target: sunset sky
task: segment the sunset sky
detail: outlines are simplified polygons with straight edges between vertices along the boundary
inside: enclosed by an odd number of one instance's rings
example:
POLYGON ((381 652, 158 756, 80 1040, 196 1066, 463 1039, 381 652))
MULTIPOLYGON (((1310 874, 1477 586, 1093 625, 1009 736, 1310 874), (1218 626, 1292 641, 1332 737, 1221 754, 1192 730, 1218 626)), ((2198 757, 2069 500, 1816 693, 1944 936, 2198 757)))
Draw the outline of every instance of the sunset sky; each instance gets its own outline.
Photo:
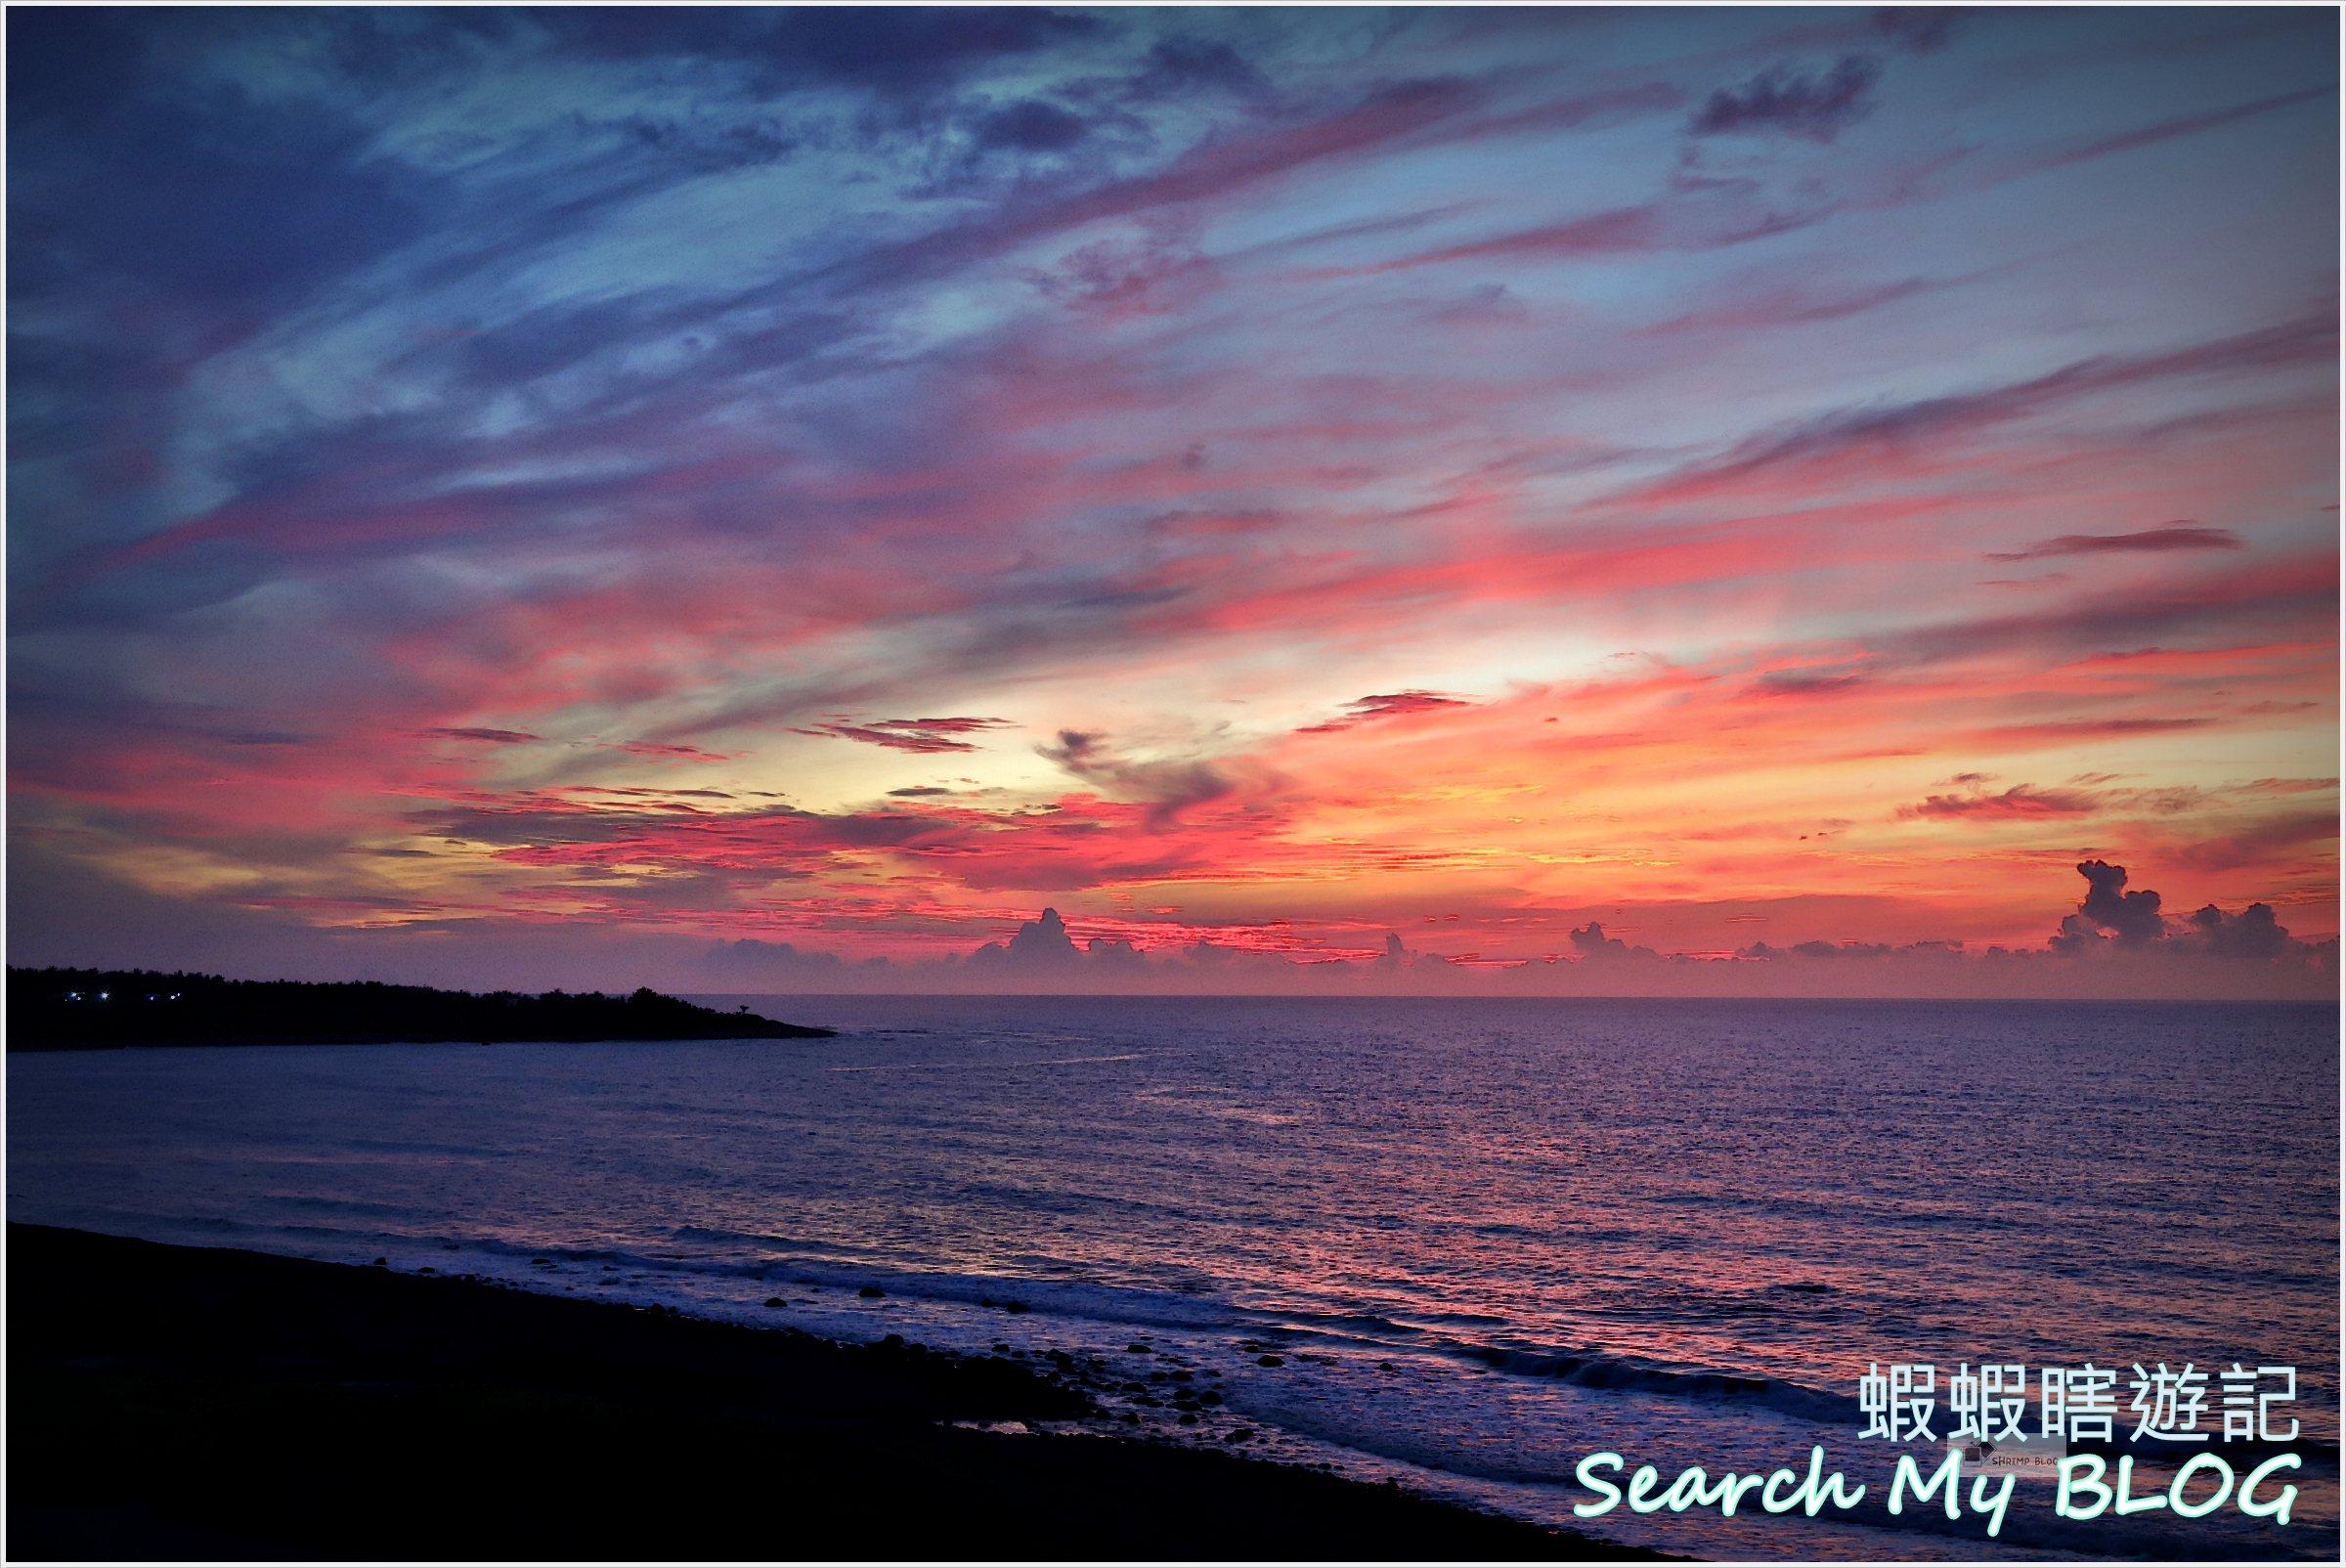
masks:
POLYGON ((2337 25, 2334 10, 40 10, 9 22, 11 959, 466 983, 785 987, 807 950, 907 966, 966 954, 1055 906, 1076 938, 1368 960, 1388 946, 1479 963, 1578 959, 1585 925, 1663 954, 1941 941, 2045 951, 2100 858, 2162 896, 2166 928, 2097 927, 2115 945, 2187 940, 2192 911, 2264 903, 2300 942, 2337 934, 2337 25))

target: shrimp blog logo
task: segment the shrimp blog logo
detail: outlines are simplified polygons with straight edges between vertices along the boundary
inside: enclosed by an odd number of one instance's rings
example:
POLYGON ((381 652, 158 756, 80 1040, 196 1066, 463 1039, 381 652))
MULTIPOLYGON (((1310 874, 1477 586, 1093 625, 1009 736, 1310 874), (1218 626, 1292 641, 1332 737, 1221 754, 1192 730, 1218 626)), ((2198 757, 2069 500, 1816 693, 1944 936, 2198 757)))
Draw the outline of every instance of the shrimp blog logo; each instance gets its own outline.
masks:
MULTIPOLYGON (((1977 1466, 1968 1494, 1969 1512, 2000 1537, 2018 1479, 2026 1476, 2053 1481, 2055 1514, 2073 1521, 2169 1510, 2172 1516, 2199 1519, 2231 1503, 2242 1514, 2286 1525, 2300 1488, 2275 1477, 2301 1466, 2298 1453, 2268 1451, 2298 1440, 2300 1420, 2274 1408, 2296 1402, 2296 1368, 2235 1364, 2212 1374, 2188 1361, 2179 1372, 2134 1364, 2127 1411, 2136 1417, 2124 1445, 2148 1444, 2143 1457, 2178 1464, 2166 1487, 2136 1490, 2136 1453, 2118 1453, 2114 1479, 2104 1453, 2071 1452, 2071 1445, 2120 1446, 2119 1371, 2088 1362, 2078 1367, 2038 1367, 2031 1409, 2029 1369, 2022 1363, 1960 1362, 1941 1387, 1937 1363, 1872 1363, 1858 1380, 1859 1440, 1938 1444, 1945 1452, 1927 1477, 1911 1452, 1897 1454, 1885 1500, 1891 1516, 1936 1503, 1950 1522, 1965 1517, 1964 1465, 1977 1466)), ((1760 1508, 1770 1514, 1855 1509, 1870 1490, 1826 1472, 1825 1447, 1813 1445, 1803 1474, 1786 1466, 1764 1475, 1722 1472, 1715 1482, 1702 1466, 1687 1466, 1664 1489, 1656 1466, 1640 1465, 1622 1487, 1612 1481, 1628 1464, 1618 1453, 1590 1454, 1576 1466, 1575 1478, 1598 1500, 1573 1505, 1576 1516, 1593 1519, 1626 1503, 1634 1513, 1715 1506, 1730 1517, 1757 1492, 1760 1508)))

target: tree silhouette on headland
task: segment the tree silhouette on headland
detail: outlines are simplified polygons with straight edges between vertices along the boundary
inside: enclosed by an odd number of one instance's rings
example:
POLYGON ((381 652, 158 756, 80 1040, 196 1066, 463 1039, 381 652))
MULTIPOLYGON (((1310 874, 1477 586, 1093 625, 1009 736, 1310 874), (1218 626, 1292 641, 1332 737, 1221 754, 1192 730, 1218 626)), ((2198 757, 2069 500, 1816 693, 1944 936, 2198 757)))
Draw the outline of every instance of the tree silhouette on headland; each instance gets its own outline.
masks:
POLYGON ((326 983, 233 980, 196 973, 11 968, 8 972, 9 1050, 82 1049, 134 1045, 306 1044, 807 1038, 829 1036, 834 1031, 785 1024, 740 1012, 722 1013, 641 988, 630 995, 496 992, 483 995, 375 982, 326 983))

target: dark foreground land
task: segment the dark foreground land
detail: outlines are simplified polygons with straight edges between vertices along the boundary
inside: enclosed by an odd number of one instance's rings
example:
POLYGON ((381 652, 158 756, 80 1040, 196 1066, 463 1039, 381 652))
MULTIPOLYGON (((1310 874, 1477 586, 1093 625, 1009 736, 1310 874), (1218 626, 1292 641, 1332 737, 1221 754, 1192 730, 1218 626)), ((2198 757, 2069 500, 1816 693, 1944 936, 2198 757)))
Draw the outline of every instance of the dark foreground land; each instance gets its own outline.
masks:
POLYGON ((769 1021, 744 1012, 725 1014, 641 988, 630 995, 474 993, 370 982, 239 981, 201 974, 10 968, 8 974, 9 1051, 94 1049, 146 1045, 356 1044, 463 1042, 756 1039, 830 1037, 835 1031, 769 1021))
POLYGON ((1639 1559, 1651 1554, 1455 1507, 1389 1488, 1167 1444, 957 1429, 951 1419, 1052 1419, 1083 1415, 1087 1399, 1019 1363, 851 1345, 474 1283, 9 1225, 7 1554, 8 1559, 1639 1559))

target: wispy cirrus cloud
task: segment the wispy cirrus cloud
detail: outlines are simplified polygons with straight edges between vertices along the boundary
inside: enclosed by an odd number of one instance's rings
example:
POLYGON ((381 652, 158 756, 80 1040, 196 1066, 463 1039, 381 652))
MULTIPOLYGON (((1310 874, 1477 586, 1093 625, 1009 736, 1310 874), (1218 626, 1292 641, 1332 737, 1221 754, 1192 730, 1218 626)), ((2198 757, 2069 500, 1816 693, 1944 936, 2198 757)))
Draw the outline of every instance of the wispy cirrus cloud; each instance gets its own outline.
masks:
POLYGON ((802 734, 834 736, 905 752, 925 754, 977 751, 977 744, 957 737, 1012 726, 1008 719, 956 717, 935 719, 875 720, 862 724, 835 722, 795 731, 802 734))
POLYGON ((612 743, 611 749, 638 758, 684 762, 719 762, 732 760, 729 756, 709 752, 693 746, 643 741, 612 743))
POLYGON ((1346 717, 1317 725, 1303 726, 1297 733, 1336 733, 1383 719, 1470 706, 1466 699, 1439 692, 1412 689, 1399 692, 1367 696, 1345 705, 1351 711, 1346 717))
POLYGON ((438 727, 414 732, 419 735, 432 738, 478 741, 495 744, 522 744, 539 741, 541 737, 527 732, 482 727, 438 727))
MULTIPOLYGON (((2093 857, 2132 866, 2185 907, 2271 902, 2301 935, 2334 923, 2334 849, 2282 808, 2324 809, 2335 720, 2335 254, 2316 217, 2331 195, 2333 24, 2315 13, 1764 13, 942 11, 19 11, 11 27, 12 832, 157 932, 156 908, 198 909, 224 933, 416 929, 860 934, 870 951, 994 931, 1045 893, 1086 933, 1160 902, 1304 950, 1379 946, 1375 921, 1458 914, 1473 955, 1562 953, 1609 898, 1655 910, 1739 897, 1891 900, 1862 944, 2041 939, 2047 899, 2012 890, 2093 857), (1954 565, 1980 555, 2058 567, 1983 588, 1954 565), (2316 781, 2262 795, 2234 776, 2316 781)), ((1783 949, 1846 934, 1772 927, 1783 949)))

